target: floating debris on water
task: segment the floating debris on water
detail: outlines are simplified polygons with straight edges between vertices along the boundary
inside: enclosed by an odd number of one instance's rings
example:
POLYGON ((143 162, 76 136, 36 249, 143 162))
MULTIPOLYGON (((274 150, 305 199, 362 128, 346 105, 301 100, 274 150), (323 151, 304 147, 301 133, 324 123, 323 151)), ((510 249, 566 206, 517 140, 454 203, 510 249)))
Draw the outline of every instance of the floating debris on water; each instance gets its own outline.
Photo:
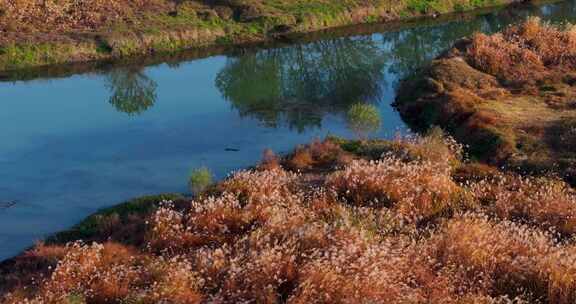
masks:
POLYGON ((17 201, 0 201, 0 210, 4 210, 10 208, 14 206, 19 202, 17 201))

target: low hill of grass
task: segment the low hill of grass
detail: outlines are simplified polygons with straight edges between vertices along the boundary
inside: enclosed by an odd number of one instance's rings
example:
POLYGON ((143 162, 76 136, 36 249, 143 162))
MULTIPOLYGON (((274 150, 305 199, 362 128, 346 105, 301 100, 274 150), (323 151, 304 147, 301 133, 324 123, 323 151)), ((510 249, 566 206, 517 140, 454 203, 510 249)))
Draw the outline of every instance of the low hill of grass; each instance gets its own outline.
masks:
POLYGON ((417 128, 425 129, 437 124, 448 130, 456 139, 469 146, 471 155, 492 164, 527 173, 544 174, 556 174, 576 185, 576 28, 569 24, 562 28, 543 23, 538 18, 532 18, 523 24, 512 26, 500 33, 490 36, 479 34, 457 43, 454 48, 438 58, 427 68, 405 82, 396 103, 405 120, 417 128))
POLYGON ((435 129, 424 137, 399 138, 393 141, 350 141, 332 138, 302 146, 283 158, 267 150, 261 163, 253 169, 237 172, 191 199, 175 196, 143 199, 100 212, 67 233, 53 237, 0 266, 0 284, 5 303, 552 303, 567 304, 576 302, 576 243, 576 192, 559 179, 524 177, 465 160, 461 146, 435 129))

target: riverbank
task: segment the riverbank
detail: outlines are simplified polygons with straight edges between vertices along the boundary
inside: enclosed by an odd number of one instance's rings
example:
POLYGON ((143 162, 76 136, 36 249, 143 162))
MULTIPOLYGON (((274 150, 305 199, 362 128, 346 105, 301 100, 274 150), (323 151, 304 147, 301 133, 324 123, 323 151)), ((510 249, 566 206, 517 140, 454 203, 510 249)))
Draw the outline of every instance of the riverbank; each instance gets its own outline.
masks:
POLYGON ((561 181, 553 179, 536 179, 500 172, 495 168, 467 161, 462 156, 462 147, 436 129, 424 137, 400 138, 393 141, 351 141, 333 138, 299 147, 284 158, 268 151, 253 170, 241 171, 201 192, 194 200, 175 195, 145 198, 110 208, 92 216, 71 230, 52 237, 15 258, 0 264, 0 298, 4 296, 3 303, 115 303, 126 302, 149 303, 261 302, 272 303, 518 303, 573 303, 576 299, 576 277, 571 275, 573 270, 576 199, 574 191, 561 181))
POLYGON ((470 39, 461 41, 425 69, 406 81, 400 90, 397 102, 397 106, 404 119, 417 129, 424 129, 436 124, 448 130, 456 139, 469 146, 472 156, 498 166, 504 166, 508 169, 537 174, 557 174, 572 184, 576 183, 576 109, 574 101, 576 80, 575 67, 576 38, 574 28, 570 25, 564 30, 541 22, 535 17, 523 24, 511 27, 501 33, 490 36, 479 34, 470 39))
POLYGON ((8 71, 60 64, 107 60, 201 48, 290 39, 292 35, 355 24, 396 22, 457 12, 465 12, 482 8, 502 6, 526 1, 507 0, 473 1, 466 0, 438 1, 413 0, 407 1, 362 1, 356 0, 328 1, 321 0, 307 1, 261 1, 257 0, 209 2, 188 1, 176 3, 167 0, 127 1, 106 0, 101 2, 84 5, 71 2, 17 2, 0 6, 0 71, 8 71))

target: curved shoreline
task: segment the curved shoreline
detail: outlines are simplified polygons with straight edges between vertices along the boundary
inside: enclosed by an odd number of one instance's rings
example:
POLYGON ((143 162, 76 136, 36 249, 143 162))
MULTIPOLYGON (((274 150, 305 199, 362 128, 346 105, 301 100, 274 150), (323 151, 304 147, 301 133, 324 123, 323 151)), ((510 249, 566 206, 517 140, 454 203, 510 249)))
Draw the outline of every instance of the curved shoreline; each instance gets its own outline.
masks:
POLYGON ((383 293, 378 290, 410 286, 408 298, 434 303, 516 303, 495 301, 503 296, 529 303, 574 303, 576 278, 563 276, 573 270, 575 222, 576 194, 572 189, 556 179, 529 179, 464 159, 460 145, 445 136, 439 128, 424 136, 391 141, 373 140, 352 141, 333 138, 299 147, 284 158, 269 153, 254 170, 242 171, 202 191, 193 199, 178 196, 148 197, 108 209, 90 217, 68 235, 60 234, 62 239, 43 243, 11 260, 0 263, 0 301, 7 303, 204 303, 220 298, 222 303, 257 302, 261 299, 271 299, 270 303, 332 303, 337 295, 346 303, 406 303, 404 293, 383 293), (339 291, 350 286, 371 286, 372 282, 391 274, 399 279, 381 281, 376 288, 360 289, 361 293, 339 291), (487 271, 494 279, 480 289, 473 287, 477 277, 487 271), (357 275, 358 271, 371 271, 382 262, 389 263, 378 270, 381 275, 357 275), (264 273, 263 280, 252 281, 256 273, 264 273), (466 277, 453 269, 473 271, 466 277), (190 284, 191 275, 196 275, 200 283, 190 284), (430 284, 412 284, 415 277, 430 284), (437 277, 451 284, 438 286, 437 277), (506 269, 502 263, 520 265, 506 269), (285 279, 269 281, 276 274, 285 279), (326 263, 332 254, 337 254, 333 262, 326 263), (516 286, 527 288, 520 295, 516 286), (85 240, 62 245, 80 238, 85 240), (532 276, 525 281, 524 272, 532 276), (441 297, 433 296, 440 289, 441 297), (359 265, 353 261, 367 261, 359 265))
POLYGON ((480 34, 456 42, 453 47, 435 59, 432 63, 404 81, 400 87, 395 106, 405 121, 415 130, 424 131, 432 126, 439 126, 450 133, 457 140, 468 147, 468 152, 471 156, 484 162, 526 175, 555 175, 576 186, 576 158, 574 153, 576 114, 573 98, 575 93, 574 66, 569 60, 555 62, 552 58, 570 58, 575 50, 561 44, 571 40, 571 30, 552 26, 534 18, 490 36, 480 34), (557 47, 558 52, 544 53, 552 47, 557 47), (512 55, 521 53, 523 57, 512 55), (556 40, 550 37, 563 37, 556 40))
MULTIPOLYGON (((414 11, 404 1, 394 5, 380 1, 374 4, 358 6, 328 13, 325 11, 305 12, 306 19, 287 24, 274 22, 270 24, 262 24, 261 17, 249 22, 225 21, 219 19, 215 22, 191 26, 185 25, 164 29, 145 29, 146 24, 141 28, 116 32, 111 29, 106 33, 93 32, 76 34, 68 33, 62 34, 66 41, 43 43, 14 42, 0 47, 0 79, 12 79, 18 75, 34 73, 27 70, 65 65, 82 64, 86 66, 97 66, 117 61, 144 60, 151 55, 159 55, 164 58, 169 58, 180 52, 188 52, 201 55, 221 53, 235 46, 265 45, 310 39, 301 35, 314 36, 314 32, 321 32, 329 29, 338 31, 354 25, 373 25, 378 28, 394 29, 410 23, 425 20, 441 20, 452 19, 462 13, 475 14, 488 10, 509 7, 513 5, 537 5, 561 1, 560 0, 542 1, 498 0, 486 1, 473 5, 464 0, 457 0, 452 8, 445 8, 441 11, 431 10, 425 13, 414 11)), ((295 12, 285 12, 286 16, 295 17, 295 12)), ((182 19, 187 22, 191 20, 182 19)))

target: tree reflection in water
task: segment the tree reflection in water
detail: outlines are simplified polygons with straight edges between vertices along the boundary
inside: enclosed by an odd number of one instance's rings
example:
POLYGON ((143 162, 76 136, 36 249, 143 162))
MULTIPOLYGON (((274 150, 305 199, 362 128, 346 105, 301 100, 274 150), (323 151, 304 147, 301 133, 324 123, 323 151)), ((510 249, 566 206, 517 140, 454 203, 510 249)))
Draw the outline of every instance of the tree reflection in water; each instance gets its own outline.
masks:
POLYGON ((319 127, 323 116, 328 113, 345 112, 351 104, 364 100, 375 103, 381 98, 381 86, 384 80, 383 70, 385 62, 380 50, 370 35, 363 37, 330 39, 283 48, 264 50, 258 52, 245 54, 240 57, 229 58, 225 66, 217 76, 216 85, 225 98, 239 111, 240 115, 254 117, 271 127, 276 127, 284 123, 300 132, 310 127, 319 127))
POLYGON ((425 25, 381 34, 381 47, 384 48, 383 53, 390 65, 389 72, 399 79, 405 78, 418 71, 418 69, 427 64, 441 53, 449 48, 458 40, 472 35, 477 32, 494 33, 502 30, 509 25, 523 21, 530 16, 539 16, 552 22, 564 22, 568 20, 573 20, 576 15, 576 9, 575 0, 571 0, 545 6, 529 5, 514 9, 506 9, 481 16, 472 16, 437 25, 425 25))
POLYGON ((142 68, 131 67, 127 68, 116 69, 107 74, 106 81, 106 86, 111 93, 109 101, 118 111, 132 115, 138 115, 144 112, 148 109, 153 106, 156 100, 156 91, 157 85, 155 81, 151 79, 144 73, 142 68))
POLYGON ((323 116, 329 113, 345 113, 352 104, 362 101, 373 103, 379 102, 384 94, 383 90, 394 90, 398 81, 409 76, 453 44, 457 40, 479 31, 486 32, 495 32, 512 23, 521 21, 530 15, 545 15, 549 18, 559 14, 556 7, 553 12, 546 8, 533 6, 520 10, 505 10, 480 17, 476 17, 439 24, 419 26, 381 34, 352 37, 335 38, 282 48, 263 50, 229 58, 225 66, 217 76, 216 85, 222 94, 242 116, 255 117, 268 126, 275 127, 284 124, 301 131, 311 127, 320 127, 323 116))
MULTIPOLYGON (((215 84, 220 92, 242 116, 255 118, 270 127, 287 126, 300 132, 321 126, 322 118, 327 114, 345 114, 351 105, 360 102, 376 104, 386 95, 392 98, 397 82, 408 77, 458 40, 479 31, 493 33, 512 23, 523 21, 528 16, 541 16, 548 20, 573 20, 576 8, 572 0, 548 6, 529 6, 522 9, 504 10, 479 17, 470 17, 440 24, 425 24, 396 31, 352 37, 329 38, 322 40, 280 48, 248 51, 241 55, 228 57, 225 65, 216 77, 215 84)), ((157 84, 144 73, 142 67, 129 67, 114 70, 107 75, 106 85, 112 93, 109 102, 119 111, 133 115, 141 114, 155 104, 157 84)))

